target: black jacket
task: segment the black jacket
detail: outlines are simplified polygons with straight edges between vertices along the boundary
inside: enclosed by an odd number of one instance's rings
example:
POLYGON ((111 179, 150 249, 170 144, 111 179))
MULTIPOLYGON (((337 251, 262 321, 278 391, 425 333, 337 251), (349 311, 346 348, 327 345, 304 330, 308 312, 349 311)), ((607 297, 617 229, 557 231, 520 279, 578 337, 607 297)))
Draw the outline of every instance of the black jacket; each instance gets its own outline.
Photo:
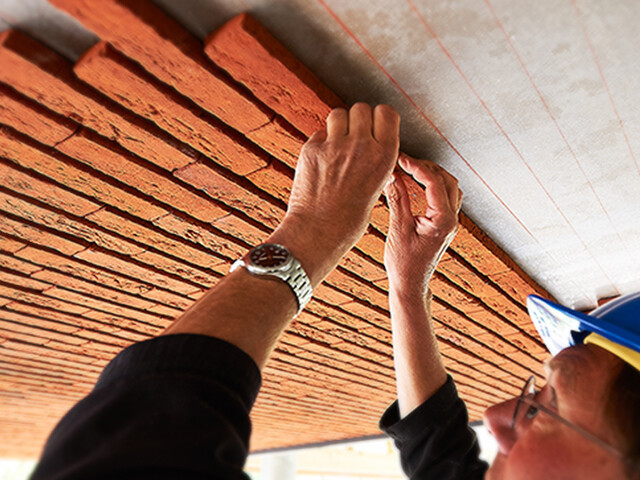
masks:
MULTIPOLYGON (((241 350, 225 341, 207 336, 181 334, 162 336, 135 344, 123 350, 105 368, 91 393, 65 415, 50 435, 32 480, 112 479, 135 480, 249 479, 242 471, 247 455, 251 429, 249 414, 261 385, 260 371, 252 359, 241 350)), ((403 468, 411 478, 460 479, 480 479, 487 465, 477 460, 478 448, 472 431, 468 428, 466 411, 450 381, 432 398, 400 422, 395 403, 383 416, 381 427, 394 438, 401 451, 403 468)))

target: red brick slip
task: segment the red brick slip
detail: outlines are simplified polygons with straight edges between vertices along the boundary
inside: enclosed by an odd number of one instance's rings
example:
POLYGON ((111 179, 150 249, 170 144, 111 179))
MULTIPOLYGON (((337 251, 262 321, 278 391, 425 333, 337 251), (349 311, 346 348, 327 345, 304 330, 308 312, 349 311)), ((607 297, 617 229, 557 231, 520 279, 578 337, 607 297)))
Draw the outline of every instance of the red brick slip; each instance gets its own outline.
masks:
POLYGON ((332 108, 345 106, 343 102, 330 90, 307 68, 301 63, 259 23, 247 13, 237 16, 209 35, 205 41, 205 52, 215 63, 227 71, 238 81, 247 87, 270 107, 281 115, 308 137, 323 125, 328 114, 332 108))
POLYGON ((3 84, 0 84, 0 123, 10 126, 43 143, 52 146, 73 134, 78 127, 76 123, 52 112, 41 105, 22 95, 15 90, 3 84))
POLYGON ((267 109, 255 104, 241 88, 221 75, 218 69, 204 56, 202 44, 178 23, 169 17, 149 0, 126 2, 115 0, 50 0, 51 4, 74 17, 90 30, 132 59, 138 62, 150 73, 194 101, 233 128, 243 133, 248 132, 268 123, 273 114, 267 109))
POLYGON ((192 162, 197 158, 197 154, 157 128, 107 99, 90 87, 77 79, 73 73, 71 63, 53 51, 29 37, 15 30, 11 30, 0 34, 0 63, 3 67, 0 71, 0 81, 6 83, 26 96, 37 101, 58 114, 82 124, 123 145, 123 147, 145 158, 151 158, 159 164, 171 170, 192 162))
POLYGON ((171 88, 159 81, 105 42, 100 42, 85 53, 81 59, 74 67, 74 72, 83 80, 135 113, 152 121, 160 128, 204 154, 214 161, 240 175, 246 175, 267 165, 269 160, 268 155, 247 147, 248 143, 244 138, 210 115, 171 88))

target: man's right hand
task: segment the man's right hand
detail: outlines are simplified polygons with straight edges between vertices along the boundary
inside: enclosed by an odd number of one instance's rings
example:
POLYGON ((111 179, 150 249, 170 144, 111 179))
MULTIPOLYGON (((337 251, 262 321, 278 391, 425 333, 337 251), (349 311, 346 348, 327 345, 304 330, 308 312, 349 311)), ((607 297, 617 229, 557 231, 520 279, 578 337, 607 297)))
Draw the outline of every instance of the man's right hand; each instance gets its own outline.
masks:
POLYGON ((328 117, 326 131, 316 132, 303 147, 298 163, 286 217, 269 241, 278 241, 288 246, 299 259, 315 285, 334 268, 345 253, 354 246, 366 230, 372 210, 395 166, 399 149, 399 116, 391 106, 379 105, 373 109, 367 104, 357 103, 350 110, 334 109, 328 117))

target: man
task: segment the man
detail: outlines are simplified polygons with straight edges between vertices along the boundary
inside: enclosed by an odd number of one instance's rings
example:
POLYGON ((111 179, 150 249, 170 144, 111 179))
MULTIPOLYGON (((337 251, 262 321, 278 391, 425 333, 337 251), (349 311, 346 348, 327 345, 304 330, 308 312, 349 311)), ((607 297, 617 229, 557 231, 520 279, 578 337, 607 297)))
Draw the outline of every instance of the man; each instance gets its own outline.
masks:
MULTIPOLYGON (((93 391, 64 417, 51 434, 32 479, 142 479, 241 479, 251 429, 248 415, 260 387, 260 373, 284 328, 309 299, 313 289, 325 278, 364 233, 375 201, 391 178, 398 156, 399 117, 391 107, 356 104, 350 110, 336 109, 328 117, 326 130, 314 134, 304 147, 299 160, 287 214, 266 245, 257 246, 222 280, 159 337, 127 347, 103 371, 93 391)), ((487 466, 478 461, 475 437, 466 427, 466 412, 442 366, 423 301, 429 277, 455 231, 461 198, 455 179, 434 164, 405 157, 399 165, 425 185, 430 209, 414 222, 402 180, 396 175, 386 190, 391 202, 391 228, 385 258, 391 283, 390 296, 398 378, 399 404, 392 405, 381 424, 399 443, 406 471, 415 478, 481 478, 487 466), (428 412, 451 413, 450 421, 431 418, 428 412), (440 434, 450 443, 437 442, 440 434)), ((504 448, 503 473, 516 449, 517 440, 504 448)), ((612 472, 621 472, 620 460, 604 458, 612 472)), ((517 433, 534 427, 518 420, 517 433)), ((516 476, 506 477, 498 469, 495 478, 526 478, 516 476)), ((500 421, 492 429, 500 436, 500 421)), ((527 422, 531 421, 528 409, 523 408, 527 422)))

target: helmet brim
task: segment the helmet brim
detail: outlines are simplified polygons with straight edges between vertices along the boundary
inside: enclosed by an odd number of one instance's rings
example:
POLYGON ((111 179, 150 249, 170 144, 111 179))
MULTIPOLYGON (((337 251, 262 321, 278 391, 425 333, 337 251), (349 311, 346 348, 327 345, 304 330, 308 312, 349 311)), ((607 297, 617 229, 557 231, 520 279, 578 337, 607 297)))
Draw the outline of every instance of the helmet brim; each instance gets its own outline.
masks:
POLYGON ((596 310, 589 315, 568 308, 536 295, 530 295, 527 299, 527 306, 529 314, 538 332, 551 354, 555 355, 562 349, 582 343, 585 337, 590 333, 596 333, 614 342, 636 351, 640 351, 640 333, 631 329, 640 322, 640 318, 630 323, 607 314, 611 307, 607 309, 601 308, 596 310))

